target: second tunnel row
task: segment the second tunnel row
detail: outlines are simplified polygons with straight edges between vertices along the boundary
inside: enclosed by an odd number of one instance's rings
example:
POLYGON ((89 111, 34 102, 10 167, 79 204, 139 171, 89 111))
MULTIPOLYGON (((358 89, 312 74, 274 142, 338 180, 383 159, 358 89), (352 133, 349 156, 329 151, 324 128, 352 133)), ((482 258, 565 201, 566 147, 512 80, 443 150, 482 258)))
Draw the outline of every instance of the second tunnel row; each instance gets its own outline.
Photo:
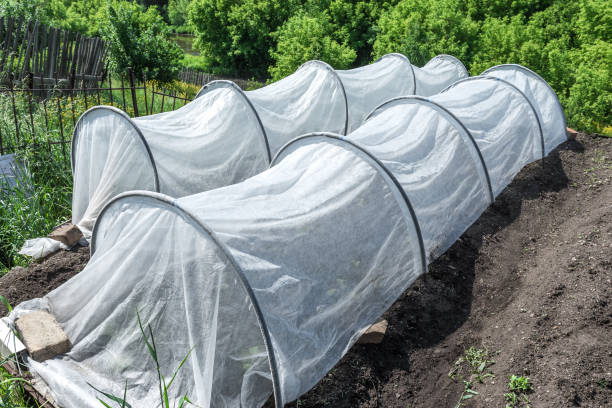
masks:
POLYGON ((125 113, 110 107, 94 107, 81 116, 73 134, 71 158, 74 182, 72 213, 73 222, 88 236, 102 207, 115 195, 125 191, 140 189, 159 192, 179 197, 239 182, 264 170, 281 146, 293 138, 308 132, 325 131, 346 134, 360 125, 367 114, 379 104, 393 97, 416 94, 425 96, 434 94, 468 74, 462 63, 452 56, 441 55, 434 58, 421 68, 413 66, 402 54, 388 54, 373 64, 350 70, 335 70, 322 61, 308 61, 293 74, 277 82, 256 90, 244 92, 231 81, 214 81, 204 86, 193 101, 176 111, 131 119, 125 113))
POLYGON ((37 308, 52 312, 74 345, 70 352, 41 363, 28 360, 29 370, 49 385, 56 400, 65 407, 98 407, 96 388, 121 396, 127 379, 129 402, 136 407, 154 407, 158 398, 156 373, 139 334, 136 311, 153 326, 162 372, 171 372, 183 357, 190 353, 175 386, 176 395, 188 395, 196 405, 206 408, 261 407, 272 394, 278 408, 307 392, 337 363, 362 333, 396 300, 413 281, 471 225, 525 165, 542 158, 566 139, 563 112, 553 91, 538 76, 519 66, 500 66, 481 76, 461 80, 432 97, 406 96, 385 101, 368 114, 363 124, 347 135, 322 132, 303 135, 279 148, 269 169, 236 184, 176 199, 160 193, 141 191, 123 193, 106 204, 93 231, 90 262, 83 271, 44 298, 26 302, 15 309, 12 319, 37 308))

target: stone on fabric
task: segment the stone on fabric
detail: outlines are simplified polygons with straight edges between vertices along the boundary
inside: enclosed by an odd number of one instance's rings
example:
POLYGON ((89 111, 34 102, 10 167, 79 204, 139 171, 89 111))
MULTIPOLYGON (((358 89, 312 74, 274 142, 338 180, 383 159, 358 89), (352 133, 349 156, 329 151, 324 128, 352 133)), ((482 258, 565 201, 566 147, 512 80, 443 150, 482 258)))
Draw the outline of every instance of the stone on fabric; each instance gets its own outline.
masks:
POLYGON ((16 327, 31 357, 35 360, 41 362, 67 352, 71 349, 71 344, 68 338, 53 315, 43 311, 36 311, 24 315, 15 322, 16 327))

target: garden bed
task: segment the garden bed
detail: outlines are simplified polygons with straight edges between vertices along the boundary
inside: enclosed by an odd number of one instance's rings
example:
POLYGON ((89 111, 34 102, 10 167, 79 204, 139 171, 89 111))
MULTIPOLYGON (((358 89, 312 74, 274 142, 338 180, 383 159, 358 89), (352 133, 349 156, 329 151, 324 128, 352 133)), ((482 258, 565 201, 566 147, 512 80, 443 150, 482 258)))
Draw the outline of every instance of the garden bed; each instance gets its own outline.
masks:
MULTIPOLYGON (((509 375, 528 376, 534 390, 527 395, 534 407, 563 406, 603 407, 612 404, 612 282, 612 139, 579 134, 577 140, 566 142, 542 162, 534 163, 524 169, 480 219, 441 257, 430 266, 430 273, 419 280, 384 314, 390 325, 382 344, 355 345, 338 365, 312 390, 291 407, 455 407, 466 387, 462 380, 474 380, 471 389, 477 393, 462 402, 469 407, 505 406, 509 375), (457 361, 469 347, 487 351, 495 364, 487 363, 484 372, 496 375, 478 383, 457 361), (447 374, 457 366, 464 377, 452 379, 447 374)), ((83 269, 89 257, 89 248, 81 248, 76 251, 60 252, 26 269, 16 268, 0 279, 0 293, 13 304, 43 295, 83 269)))

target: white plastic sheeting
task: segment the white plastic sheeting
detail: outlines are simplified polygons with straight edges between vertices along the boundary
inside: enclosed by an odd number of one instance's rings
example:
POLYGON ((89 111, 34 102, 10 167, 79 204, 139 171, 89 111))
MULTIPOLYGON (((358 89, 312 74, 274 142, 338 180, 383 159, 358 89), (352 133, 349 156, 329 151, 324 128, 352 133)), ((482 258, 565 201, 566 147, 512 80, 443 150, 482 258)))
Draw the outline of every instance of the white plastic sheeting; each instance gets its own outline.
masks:
POLYGON ((435 94, 456 81, 469 76, 467 70, 459 60, 449 55, 439 55, 430 60, 424 67, 420 68, 411 64, 406 56, 396 53, 392 53, 384 56, 374 63, 360 68, 336 71, 343 83, 347 98, 349 111, 348 132, 352 131, 361 125, 366 116, 372 109, 388 99, 402 95, 410 95, 414 94, 424 96, 435 94))
POLYGON ((545 153, 548 154, 556 146, 565 140, 567 136, 566 121, 563 109, 557 96, 549 84, 536 73, 523 66, 515 64, 505 64, 490 68, 482 73, 482 75, 498 77, 511 83, 521 90, 529 99, 534 106, 539 118, 545 138, 545 153))
MULTIPOLYGON (((426 272, 427 263, 450 246, 486 208, 522 165, 542 157, 542 136, 538 116, 525 94, 505 80, 477 76, 430 98, 410 97, 392 100, 376 109, 364 125, 345 137, 322 132, 303 136, 285 145, 273 160, 273 167, 241 183, 178 199, 146 191, 124 193, 111 201, 103 210, 93 232, 91 260, 84 271, 42 299, 23 303, 10 315, 13 319, 31 309, 45 309, 53 313, 73 343, 72 351, 43 363, 27 362, 31 371, 49 385, 57 401, 65 407, 97 407, 96 392, 86 383, 121 396, 127 379, 129 403, 138 408, 157 405, 156 374, 137 327, 136 310, 153 328, 163 375, 168 376, 187 352, 194 349, 180 373, 174 391, 177 397, 186 394, 201 407, 260 407, 273 392, 278 407, 311 389, 339 360, 360 336, 420 274, 426 272)), ((559 140, 545 145, 551 150, 559 140)))
POLYGON ((73 132, 72 159, 74 183, 72 211, 73 222, 88 238, 101 208, 114 196, 122 192, 137 189, 162 192, 174 197, 180 197, 235 183, 264 170, 280 147, 293 138, 311 131, 328 131, 343 134, 361 124, 365 115, 378 105, 392 97, 423 91, 425 95, 436 92, 468 74, 456 58, 445 55, 436 57, 422 68, 413 67, 404 55, 390 54, 369 66, 346 71, 336 71, 321 61, 308 61, 293 74, 277 82, 257 90, 244 92, 230 81, 213 81, 202 88, 195 100, 175 111, 130 120, 122 111, 107 107, 95 107, 83 114, 73 132))

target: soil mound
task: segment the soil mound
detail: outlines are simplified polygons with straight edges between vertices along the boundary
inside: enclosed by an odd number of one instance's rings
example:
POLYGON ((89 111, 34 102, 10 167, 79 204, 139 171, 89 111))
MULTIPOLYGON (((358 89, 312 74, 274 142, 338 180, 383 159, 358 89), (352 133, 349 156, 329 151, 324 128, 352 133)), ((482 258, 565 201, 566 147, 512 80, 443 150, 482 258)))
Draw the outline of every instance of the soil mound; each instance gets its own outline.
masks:
MULTIPOLYGON (((32 263, 28 268, 16 267, 0 278, 0 295, 4 296, 9 303, 14 306, 26 300, 43 296, 66 281, 84 268, 89 259, 89 247, 79 247, 72 251, 60 251, 50 256, 39 262, 32 263)), ((4 316, 7 312, 5 305, 0 303, 0 316, 4 316)))

